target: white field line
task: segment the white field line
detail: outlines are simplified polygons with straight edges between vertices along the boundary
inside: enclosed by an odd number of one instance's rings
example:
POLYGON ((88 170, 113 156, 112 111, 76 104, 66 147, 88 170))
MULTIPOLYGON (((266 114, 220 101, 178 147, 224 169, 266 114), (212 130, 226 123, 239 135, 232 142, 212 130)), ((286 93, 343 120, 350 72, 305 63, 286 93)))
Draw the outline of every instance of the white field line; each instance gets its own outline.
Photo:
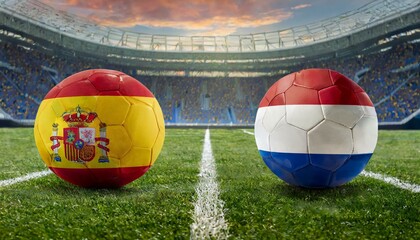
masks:
MULTIPOLYGON (((384 175, 372 172, 364 171, 362 171, 360 175, 373 178, 379 180, 380 180, 393 185, 399 188, 405 189, 413 192, 418 193, 420 192, 420 185, 413 184, 405 182, 393 177, 389 177, 384 175)), ((254 135, 254 133, 244 130, 243 131, 243 132, 249 134, 254 135)))
POLYGON ((30 173, 24 176, 11 179, 1 180, 0 183, 0 187, 10 186, 11 185, 22 182, 42 177, 48 175, 52 173, 50 170, 44 170, 46 171, 36 172, 30 173))
POLYGON ((254 133, 252 132, 250 132, 244 129, 242 129, 243 132, 250 135, 254 135, 254 133))
POLYGON ((415 193, 419 193, 420 191, 420 185, 404 182, 396 178, 387 176, 373 172, 363 171, 361 173, 362 176, 370 177, 375 179, 380 180, 393 185, 399 188, 405 189, 415 193))
POLYGON ((217 176, 214 157, 212 151, 209 128, 207 129, 205 135, 200 169, 198 185, 196 189, 197 198, 194 206, 193 221, 190 227, 190 239, 228 239, 228 227, 227 222, 224 217, 224 202, 219 197, 220 194, 217 181, 217 176))

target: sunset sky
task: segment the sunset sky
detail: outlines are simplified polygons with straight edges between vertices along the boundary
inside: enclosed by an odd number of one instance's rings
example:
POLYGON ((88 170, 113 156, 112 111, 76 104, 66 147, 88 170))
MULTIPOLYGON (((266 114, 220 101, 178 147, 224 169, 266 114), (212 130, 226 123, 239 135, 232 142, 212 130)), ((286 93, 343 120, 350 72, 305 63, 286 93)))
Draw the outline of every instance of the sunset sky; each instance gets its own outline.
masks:
POLYGON ((106 26, 118 27, 134 31, 155 34, 178 35, 222 35, 255 33, 278 30, 309 23, 335 16, 348 11, 358 8, 373 0, 250 0, 155 0, 149 1, 135 0, 42 0, 41 1, 58 9, 66 11, 77 15, 86 17, 90 20, 106 26))

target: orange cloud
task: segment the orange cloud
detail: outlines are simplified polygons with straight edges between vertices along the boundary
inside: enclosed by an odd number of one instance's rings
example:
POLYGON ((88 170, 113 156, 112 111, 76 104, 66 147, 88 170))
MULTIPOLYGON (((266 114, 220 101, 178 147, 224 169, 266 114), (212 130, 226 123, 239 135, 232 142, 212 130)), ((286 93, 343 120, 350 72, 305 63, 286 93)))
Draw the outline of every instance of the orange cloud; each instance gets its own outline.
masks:
POLYGON ((255 0, 243 0, 239 1, 227 0, 193 0, 185 1, 163 0, 144 1, 132 0, 60 0, 56 1, 48 0, 43 0, 43 2, 60 9, 86 16, 91 20, 98 23, 109 26, 124 27, 132 27, 136 25, 142 25, 152 27, 165 27, 176 28, 213 35, 226 35, 235 32, 237 28, 246 27, 257 27, 277 23, 282 21, 292 16, 292 12, 286 10, 278 7, 278 1, 274 0, 267 0, 263 1, 255 0))

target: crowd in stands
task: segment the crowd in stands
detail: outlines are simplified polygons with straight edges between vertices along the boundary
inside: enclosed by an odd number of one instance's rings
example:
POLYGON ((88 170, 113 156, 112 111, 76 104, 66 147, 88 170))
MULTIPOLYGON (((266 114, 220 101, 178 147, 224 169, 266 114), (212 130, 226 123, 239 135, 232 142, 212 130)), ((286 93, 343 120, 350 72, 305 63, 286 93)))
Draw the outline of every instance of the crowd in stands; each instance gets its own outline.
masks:
POLYGON ((378 118, 385 122, 391 122, 396 120, 400 120, 407 116, 409 116, 413 113, 420 108, 420 74, 417 72, 409 78, 407 82, 400 87, 394 94, 384 99, 384 101, 375 108, 378 113, 378 118))
MULTIPOLYGON (((269 87, 282 76, 258 77, 237 77, 147 76, 131 74, 145 85, 154 93, 162 108, 166 123, 199 123, 252 124, 260 101, 269 87)), ((420 42, 399 44, 385 51, 344 58, 315 61, 299 64, 290 68, 290 72, 312 67, 334 69, 355 80, 368 94, 375 105, 380 122, 399 121, 410 115, 420 108, 420 66, 420 42)), ((0 107, 15 119, 34 119, 39 105, 46 93, 56 84, 66 77, 81 70, 96 68, 109 68, 126 72, 135 73, 125 68, 100 63, 83 59, 55 56, 11 43, 0 41, 0 107)))

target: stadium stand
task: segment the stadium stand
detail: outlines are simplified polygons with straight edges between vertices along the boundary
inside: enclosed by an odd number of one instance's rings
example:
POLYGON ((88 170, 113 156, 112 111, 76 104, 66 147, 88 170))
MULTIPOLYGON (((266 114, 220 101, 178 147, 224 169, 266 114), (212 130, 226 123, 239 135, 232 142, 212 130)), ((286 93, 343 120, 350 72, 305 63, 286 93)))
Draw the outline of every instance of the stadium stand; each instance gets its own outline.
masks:
MULTIPOLYGON (((153 76, 133 75, 154 92, 162 107, 167 123, 197 123, 252 124, 258 104, 268 87, 281 77, 280 75, 263 77, 245 78, 161 76, 153 76)), ((385 51, 376 52, 363 56, 358 55, 350 58, 312 62, 293 66, 287 71, 291 72, 306 68, 320 67, 333 69, 343 73, 354 80, 357 73, 364 69, 369 69, 358 77, 359 83, 370 96, 377 109, 379 121, 384 122, 399 121, 412 114, 419 109, 420 101, 419 75, 420 71, 420 43, 401 43, 385 51)), ((135 72, 120 66, 105 65, 79 59, 65 58, 47 54, 12 43, 1 42, 0 54, 1 58, 1 89, 0 93, 1 101, 1 108, 16 119, 34 119, 37 107, 45 94, 60 80, 78 71, 93 68, 110 68, 128 72, 135 72)))
POLYGON ((37 1, 0 0, 0 112, 8 113, 2 115, 21 120, 34 119, 40 102, 49 90, 67 76, 79 71, 95 68, 115 69, 131 75, 146 85, 153 92, 160 103, 167 124, 225 124, 252 125, 261 98, 272 84, 286 74, 308 68, 328 68, 339 71, 361 85, 370 96, 376 107, 380 124, 400 123, 412 118, 419 113, 420 103, 419 73, 420 69, 420 3, 416 0, 376 0, 360 8, 329 19, 307 25, 272 32, 232 36, 167 36, 127 32, 121 29, 101 26, 54 9, 37 1))

